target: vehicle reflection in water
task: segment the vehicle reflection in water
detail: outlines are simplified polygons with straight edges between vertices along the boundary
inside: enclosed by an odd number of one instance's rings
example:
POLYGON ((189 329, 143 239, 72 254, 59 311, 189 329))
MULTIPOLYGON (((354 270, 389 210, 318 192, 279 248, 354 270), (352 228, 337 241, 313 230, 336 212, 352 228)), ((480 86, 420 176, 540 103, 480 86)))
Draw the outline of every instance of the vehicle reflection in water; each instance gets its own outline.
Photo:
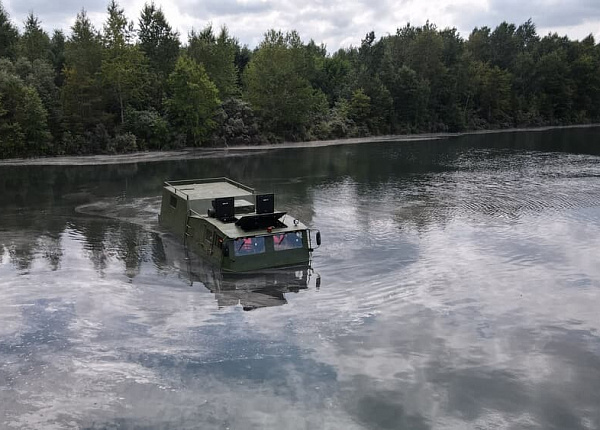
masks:
POLYGON ((295 293, 312 288, 319 289, 321 284, 320 275, 314 271, 310 265, 264 270, 258 272, 240 273, 232 273, 224 272, 184 248, 175 238, 168 235, 157 236, 157 245, 162 247, 165 265, 176 268, 192 287, 199 283, 214 294, 219 308, 229 307, 241 305, 244 311, 287 304, 286 294, 295 293))
MULTIPOLYGON (((287 304, 286 293, 297 293, 310 287, 320 288, 320 277, 310 265, 297 266, 289 268, 270 269, 246 273, 231 273, 223 272, 218 268, 186 248, 177 238, 164 231, 156 224, 157 212, 156 198, 151 199, 139 198, 132 199, 126 204, 109 199, 101 199, 92 203, 76 206, 75 212, 87 216, 111 219, 117 221, 128 234, 121 232, 118 236, 128 236, 133 243, 153 242, 153 260, 158 267, 167 270, 174 268, 180 272, 180 276, 192 285, 200 283, 215 295, 219 308, 241 305, 246 311, 267 307, 287 304), (152 235, 152 240, 142 238, 148 234, 152 235)), ((134 266, 137 266, 142 258, 130 249, 124 249, 122 254, 130 256, 134 266)), ((135 274, 140 268, 134 267, 126 267, 128 276, 135 274)))

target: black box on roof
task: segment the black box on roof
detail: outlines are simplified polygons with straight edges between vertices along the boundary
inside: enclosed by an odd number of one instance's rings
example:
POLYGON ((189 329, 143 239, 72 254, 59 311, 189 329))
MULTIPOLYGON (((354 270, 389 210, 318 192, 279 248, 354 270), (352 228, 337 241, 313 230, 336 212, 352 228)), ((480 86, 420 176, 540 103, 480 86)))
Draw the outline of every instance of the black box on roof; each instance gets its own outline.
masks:
POLYGON ((274 213, 274 194, 262 194, 256 195, 256 213, 259 214, 274 213))
POLYGON ((223 198, 216 198, 212 201, 213 207, 215 211, 215 217, 218 219, 224 219, 233 218, 235 215, 234 197, 225 197, 223 198))

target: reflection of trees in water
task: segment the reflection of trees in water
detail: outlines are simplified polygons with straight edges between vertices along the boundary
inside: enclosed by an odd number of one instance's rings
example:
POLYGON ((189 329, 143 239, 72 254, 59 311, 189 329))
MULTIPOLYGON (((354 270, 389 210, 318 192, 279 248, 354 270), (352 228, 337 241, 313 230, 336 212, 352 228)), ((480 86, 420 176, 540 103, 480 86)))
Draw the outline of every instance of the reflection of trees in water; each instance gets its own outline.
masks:
POLYGON ((316 185, 348 176, 358 183, 376 183, 416 173, 445 171, 449 169, 456 155, 473 148, 500 149, 514 149, 538 151, 555 151, 579 153, 598 153, 594 146, 596 129, 571 129, 540 132, 473 135, 443 140, 389 143, 374 143, 279 150, 237 152, 233 151, 225 153, 223 157, 148 163, 138 163, 92 166, 3 166, 0 181, 0 195, 2 199, 2 207, 22 208, 35 205, 37 209, 69 203, 69 195, 82 191, 89 192, 92 198, 123 195, 134 196, 146 196, 159 194, 162 182, 166 179, 225 176, 253 185, 256 180, 294 181, 302 185, 316 185))
POLYGON ((0 234, 0 260, 2 260, 3 254, 7 254, 11 263, 18 271, 29 270, 36 256, 40 256, 46 260, 50 266, 51 270, 56 270, 59 268, 61 259, 63 254, 60 235, 40 234, 34 231, 26 231, 20 230, 16 236, 13 232, 10 236, 3 237, 0 234))
POLYGON ((7 245, 8 250, 8 254, 12 263, 17 269, 21 271, 29 269, 34 259, 34 255, 36 250, 37 240, 33 239, 35 240, 29 241, 20 241, 16 243, 14 242, 7 245))
POLYGON ((153 248, 150 244, 151 240, 151 233, 145 230, 140 226, 130 223, 99 220, 85 222, 78 230, 84 236, 84 247, 98 274, 103 275, 108 266, 109 262, 113 258, 123 263, 124 274, 132 280, 139 274, 142 263, 152 259, 153 248))
POLYGON ((96 271, 102 276, 103 276, 108 264, 108 251, 105 242, 105 238, 107 235, 107 223, 100 221, 92 221, 82 225, 77 230, 84 236, 84 246, 88 256, 92 262, 96 271))
POLYGON ((19 270, 27 270, 37 258, 45 259, 51 270, 58 270, 65 252, 62 244, 61 235, 74 231, 81 234, 84 253, 92 263, 95 270, 102 276, 113 258, 123 262, 125 274, 132 279, 139 273, 142 262, 153 259, 154 247, 150 245, 152 235, 139 226, 127 223, 111 222, 104 220, 85 220, 81 222, 71 223, 67 226, 63 224, 63 231, 57 232, 49 227, 45 230, 15 230, 10 234, 13 239, 0 237, 0 259, 6 251, 12 264, 19 270))
MULTIPOLYGON (((45 256, 52 268, 59 268, 62 251, 59 239, 68 221, 72 221, 86 238, 94 265, 101 271, 106 267, 105 229, 109 228, 105 221, 94 223, 83 220, 72 212, 77 205, 94 202, 106 197, 128 199, 160 195, 162 184, 165 179, 197 178, 227 176, 266 192, 276 192, 276 205, 311 226, 315 213, 313 198, 323 187, 350 186, 357 201, 372 205, 359 223, 369 222, 369 211, 385 211, 399 226, 412 225, 422 230, 432 223, 444 223, 457 214, 457 202, 473 199, 470 194, 464 195, 454 186, 465 182, 464 171, 471 171, 483 157, 485 163, 478 168, 506 169, 506 159, 494 159, 505 156, 516 149, 567 151, 591 153, 594 129, 558 130, 546 133, 510 133, 495 135, 477 135, 434 141, 365 144, 243 152, 228 151, 224 157, 159 162, 90 166, 3 166, 0 178, 0 206, 3 228, 11 232, 23 232, 18 241, 2 244, 18 267, 28 268, 36 251, 45 256), (482 154, 473 153, 478 148, 483 150, 482 154)), ((141 237, 143 233, 125 229, 126 236, 119 239, 119 258, 126 262, 128 272, 139 266, 140 252, 149 242, 141 237)), ((477 197, 484 202, 487 191, 478 189, 477 197)), ((479 206, 473 205, 472 210, 477 212, 479 206)))
POLYGON ((12 240, 7 240, 0 238, 0 261, 6 251, 10 261, 19 271, 30 269, 31 265, 38 255, 46 260, 52 271, 58 270, 63 253, 60 236, 53 236, 45 234, 39 236, 30 232, 27 232, 19 237, 12 240))
POLYGON ((121 224, 117 238, 118 243, 117 250, 117 257, 125 263, 125 273, 132 280, 140 271, 140 267, 143 261, 147 259, 146 254, 152 253, 152 248, 148 248, 149 234, 137 226, 130 224, 121 224))
POLYGON ((51 270, 55 270, 59 268, 63 252, 61 241, 61 237, 66 225, 66 220, 62 218, 56 218, 50 217, 43 213, 38 213, 27 214, 23 211, 8 213, 3 213, 0 222, 3 227, 4 233, 0 232, 0 251, 8 253, 11 263, 19 270, 25 270, 29 269, 36 256, 40 256, 46 260, 50 266, 51 270))
MULTIPOLYGON (((159 195, 164 179, 227 176, 263 191, 276 191, 277 205, 310 225, 314 216, 313 191, 324 184, 334 184, 342 178, 351 177, 355 183, 361 184, 357 194, 368 193, 371 188, 407 172, 414 163, 415 155, 410 159, 394 153, 405 167, 399 168, 388 160, 389 154, 368 144, 340 147, 305 148, 283 151, 270 151, 217 158, 172 161, 160 163, 89 166, 47 166, 3 167, 7 174, 0 177, 0 194, 4 211, 3 224, 10 231, 22 231, 21 243, 9 247, 11 258, 19 267, 28 268, 36 253, 43 255, 54 270, 59 267, 63 252, 58 238, 65 229, 67 220, 84 236, 87 253, 99 274, 106 269, 110 255, 116 253, 116 257, 125 262, 125 269, 129 276, 138 271, 149 241, 146 233, 125 223, 121 225, 101 220, 94 221, 73 213, 74 207, 106 197, 120 196, 126 198, 159 195), (31 230, 37 232, 30 235, 24 232, 31 230)), ((161 258, 159 248, 152 241, 151 259, 161 258)))
POLYGON ((297 291, 307 286, 306 272, 299 280, 296 275, 296 271, 266 274, 256 277, 242 277, 238 279, 230 277, 224 277, 217 268, 205 262, 198 256, 192 256, 192 264, 180 241, 176 238, 168 236, 169 248, 165 247, 162 236, 135 224, 102 219, 84 219, 64 225, 63 231, 38 233, 38 231, 20 230, 11 233, 13 240, 0 238, 0 257, 6 252, 11 263, 19 270, 28 270, 36 259, 44 259, 52 270, 57 270, 65 253, 61 238, 64 233, 75 237, 79 236, 83 247, 83 255, 89 259, 100 277, 104 277, 110 265, 122 264, 123 273, 132 280, 140 273, 142 264, 152 262, 157 271, 165 273, 179 272, 180 276, 188 282, 200 282, 224 300, 236 296, 250 303, 254 300, 258 303, 265 302, 249 292, 255 291, 264 298, 271 295, 275 298, 281 298, 284 292, 297 291))
POLYGON ((42 255, 48 263, 53 271, 59 270, 61 258, 63 257, 63 250, 60 235, 45 235, 40 238, 39 242, 39 247, 42 255))

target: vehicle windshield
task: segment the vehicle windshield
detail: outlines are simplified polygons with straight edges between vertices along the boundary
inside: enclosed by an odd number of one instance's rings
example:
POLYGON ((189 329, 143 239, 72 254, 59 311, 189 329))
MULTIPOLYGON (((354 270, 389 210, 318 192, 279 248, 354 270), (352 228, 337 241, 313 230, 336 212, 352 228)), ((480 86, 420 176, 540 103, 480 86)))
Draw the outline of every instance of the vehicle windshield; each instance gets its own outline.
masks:
MULTIPOLYGON (((272 235, 274 236, 259 236, 235 239, 233 243, 235 256, 242 256, 260 254, 266 252, 266 239, 273 237, 272 238, 274 251, 280 251, 294 249, 303 248, 303 235, 301 231, 296 232, 291 232, 272 235)), ((271 249, 269 244, 269 250, 271 249)))
POLYGON ((278 251, 292 249, 301 248, 303 247, 302 238, 302 232, 291 232, 289 233, 281 234, 273 236, 274 246, 275 251, 278 251))
POLYGON ((260 236, 258 237, 252 237, 236 239, 234 242, 234 254, 237 256, 241 256, 265 253, 265 237, 260 236))

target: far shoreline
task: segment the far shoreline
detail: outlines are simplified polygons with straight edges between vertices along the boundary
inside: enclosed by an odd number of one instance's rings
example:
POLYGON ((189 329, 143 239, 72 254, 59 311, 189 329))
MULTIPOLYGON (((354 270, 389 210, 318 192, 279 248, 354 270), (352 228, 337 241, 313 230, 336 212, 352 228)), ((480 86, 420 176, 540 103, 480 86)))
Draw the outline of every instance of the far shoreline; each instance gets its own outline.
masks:
POLYGON ((589 124, 500 129, 468 131, 457 133, 432 133, 374 136, 368 137, 326 140, 297 142, 286 142, 278 144, 247 146, 188 148, 177 150, 139 152, 109 155, 104 154, 94 155, 75 155, 29 158, 0 159, 0 166, 83 166, 142 163, 191 159, 213 158, 231 156, 240 156, 245 153, 294 148, 316 148, 320 147, 388 142, 405 142, 430 141, 472 135, 496 134, 522 132, 541 132, 553 130, 591 128, 600 127, 599 123, 589 124))

